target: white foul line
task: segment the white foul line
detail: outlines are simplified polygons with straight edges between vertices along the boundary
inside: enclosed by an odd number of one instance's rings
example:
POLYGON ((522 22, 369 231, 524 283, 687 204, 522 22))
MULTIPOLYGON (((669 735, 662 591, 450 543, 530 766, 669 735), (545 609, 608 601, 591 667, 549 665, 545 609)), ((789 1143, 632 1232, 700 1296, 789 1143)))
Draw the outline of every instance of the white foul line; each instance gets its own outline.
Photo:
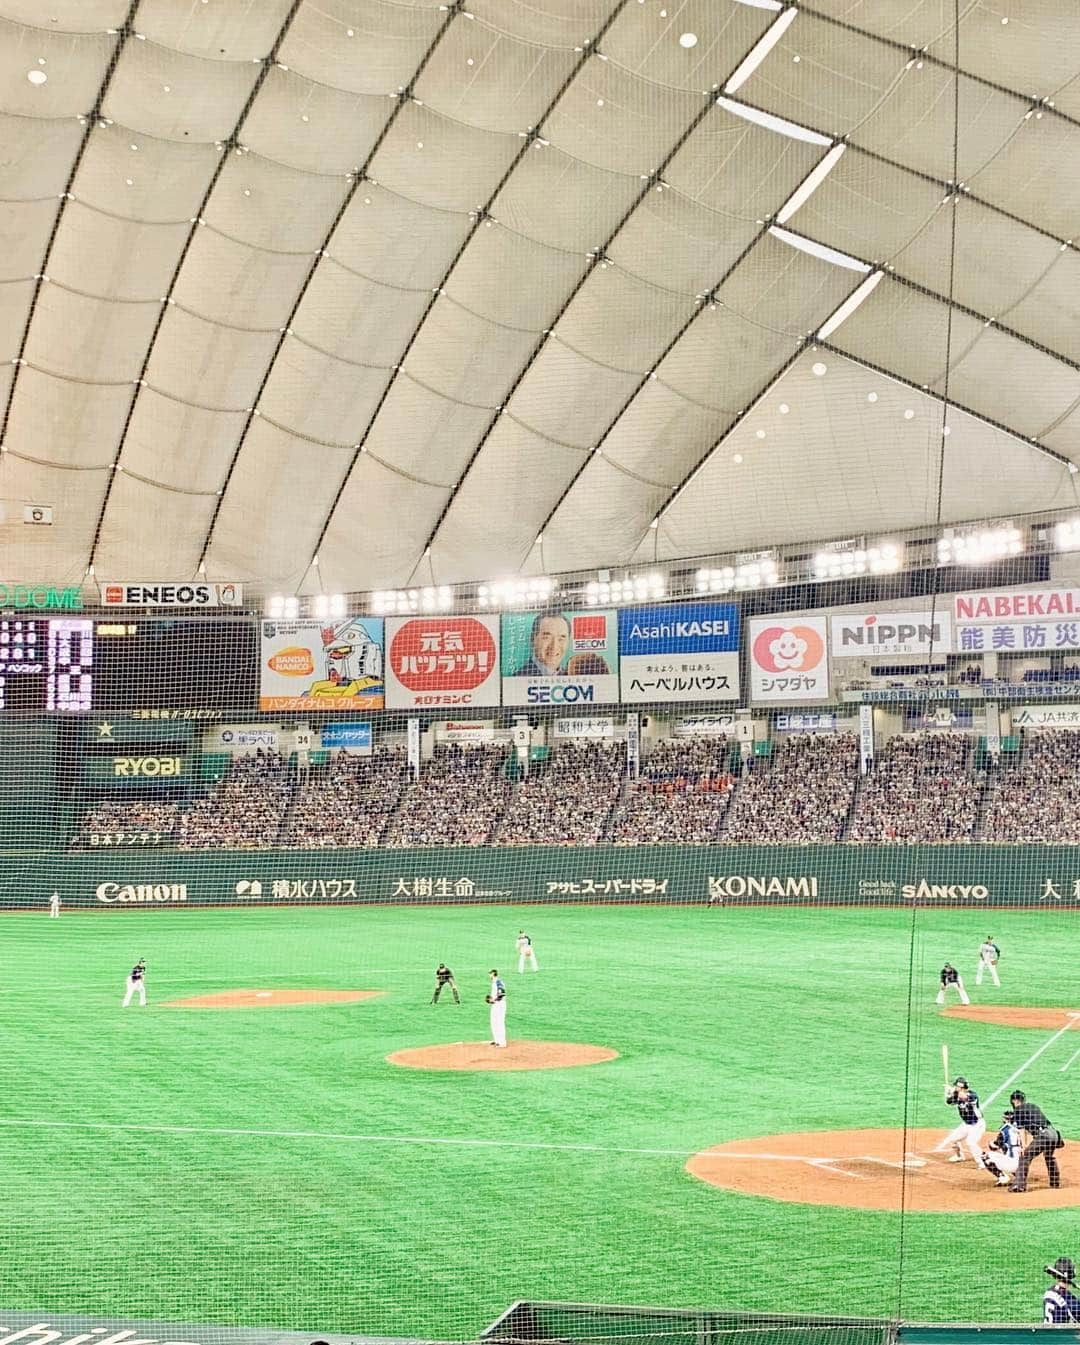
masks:
POLYGON ((1045 1051, 1064 1034, 1080 1022, 1080 1013, 1068 1013, 1069 1020, 1064 1027, 1055 1033, 1018 1068, 995 1092, 985 1099, 984 1106, 989 1106, 1011 1084, 1022 1075, 1027 1068, 1045 1051))
POLYGON ((1078 1049, 1069 1060, 1060 1068, 1059 1072, 1065 1072, 1069 1068, 1071 1064, 1075 1062, 1078 1057, 1080 1057, 1080 1049, 1078 1049))

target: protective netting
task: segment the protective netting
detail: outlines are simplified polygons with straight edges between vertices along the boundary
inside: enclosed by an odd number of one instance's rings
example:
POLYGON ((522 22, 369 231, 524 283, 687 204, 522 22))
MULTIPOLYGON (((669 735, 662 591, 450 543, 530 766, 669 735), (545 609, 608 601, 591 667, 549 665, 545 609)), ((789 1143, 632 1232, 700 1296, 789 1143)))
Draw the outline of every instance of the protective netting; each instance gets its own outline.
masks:
POLYGON ((0 935, 5 1226, 0 1235, 0 1345, 96 1340, 300 1345, 292 1329, 332 1339, 614 1340, 885 1345, 898 1323, 1039 1321, 1046 1264, 1075 1249, 1080 1011, 1080 594, 1077 11, 1073 1, 731 0, 0 0, 0 764, 0 935), (1039 1107, 1012 1136, 1003 1116, 1016 1087, 1039 1107))

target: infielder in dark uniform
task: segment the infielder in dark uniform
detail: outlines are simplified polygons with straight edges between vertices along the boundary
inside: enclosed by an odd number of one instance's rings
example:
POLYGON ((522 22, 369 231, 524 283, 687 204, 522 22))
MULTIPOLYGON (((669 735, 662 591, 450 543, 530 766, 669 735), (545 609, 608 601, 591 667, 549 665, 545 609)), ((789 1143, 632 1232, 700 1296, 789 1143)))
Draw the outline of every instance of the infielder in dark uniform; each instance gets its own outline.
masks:
POLYGON ((1050 1188, 1059 1188, 1061 1184, 1060 1172, 1055 1156, 1056 1150, 1065 1146, 1060 1132, 1049 1121, 1039 1107, 1027 1101, 1024 1091, 1016 1090, 1009 1096, 1014 1116, 1014 1123, 1031 1136, 1031 1141, 1023 1151, 1015 1177, 1009 1191, 1020 1194, 1027 1190, 1027 1180, 1030 1167, 1035 1158, 1042 1156, 1045 1161, 1050 1188))
POLYGON ((957 991, 962 1004, 969 1004, 970 1000, 965 989, 962 978, 958 970, 947 961, 943 966, 940 976, 940 987, 936 1001, 940 1006, 944 1003, 947 990, 950 986, 957 991))
POLYGON ((440 963, 435 972, 436 981, 431 1003, 437 1003, 443 988, 449 985, 455 1003, 461 1004, 459 992, 452 972, 444 963, 440 963))

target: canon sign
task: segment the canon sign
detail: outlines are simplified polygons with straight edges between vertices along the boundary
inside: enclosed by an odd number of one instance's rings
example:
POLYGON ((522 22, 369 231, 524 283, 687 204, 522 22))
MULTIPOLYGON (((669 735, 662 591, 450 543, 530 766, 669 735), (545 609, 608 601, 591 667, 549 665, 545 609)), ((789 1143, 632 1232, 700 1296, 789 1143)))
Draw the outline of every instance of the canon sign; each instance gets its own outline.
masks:
POLYGON ((97 900, 104 904, 159 904, 182 903, 187 901, 188 891, 187 885, 183 883, 118 884, 111 882, 103 882, 97 886, 95 893, 97 900))
POLYGON ((951 648, 951 624, 949 613, 908 612, 888 614, 851 614, 832 617, 832 652, 834 657, 850 657, 870 655, 923 655, 948 652, 951 648))

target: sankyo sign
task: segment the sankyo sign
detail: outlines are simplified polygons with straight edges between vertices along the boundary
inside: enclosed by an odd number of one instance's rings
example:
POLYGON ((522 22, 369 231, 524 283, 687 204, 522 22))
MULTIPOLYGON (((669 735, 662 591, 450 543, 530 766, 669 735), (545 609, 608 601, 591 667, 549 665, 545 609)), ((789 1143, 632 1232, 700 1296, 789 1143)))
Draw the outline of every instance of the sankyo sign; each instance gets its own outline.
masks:
POLYGON ((0 583, 0 609, 33 610, 82 611, 83 605, 80 590, 72 587, 60 589, 48 586, 35 586, 12 583, 0 583))

